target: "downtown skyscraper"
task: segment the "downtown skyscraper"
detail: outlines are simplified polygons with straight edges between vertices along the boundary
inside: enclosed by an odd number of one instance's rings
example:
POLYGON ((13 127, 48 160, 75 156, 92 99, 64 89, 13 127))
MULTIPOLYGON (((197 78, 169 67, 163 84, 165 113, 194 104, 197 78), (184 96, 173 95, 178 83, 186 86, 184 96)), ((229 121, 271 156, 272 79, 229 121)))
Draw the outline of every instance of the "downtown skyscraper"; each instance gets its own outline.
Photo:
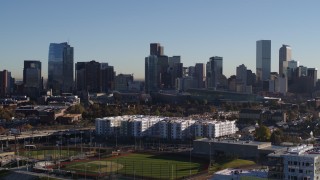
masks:
POLYGON ((288 73, 287 72, 289 61, 291 61, 291 47, 288 45, 282 45, 282 46, 279 50, 279 76, 282 77, 288 77, 288 73))
POLYGON ((89 62, 77 62, 76 65, 76 84, 75 82, 76 87, 75 88, 77 92, 85 91, 86 92, 93 93, 108 92, 112 90, 114 86, 114 78, 115 74, 113 66, 108 65, 108 63, 101 63, 93 60, 89 62))
POLYGON ((220 81, 223 75, 223 58, 218 56, 213 56, 215 57, 211 57, 209 61, 207 62, 206 67, 206 84, 207 88, 216 88, 220 85, 220 81))
POLYGON ((49 47, 48 68, 48 84, 47 82, 48 89, 51 89, 54 95, 58 95, 61 93, 71 93, 73 92, 74 82, 74 49, 66 42, 62 43, 51 43, 49 47))
POLYGON ((32 98, 36 98, 39 97, 40 93, 43 89, 43 82, 41 72, 41 63, 40 61, 32 60, 25 60, 24 62, 23 75, 24 91, 28 96, 32 98))
POLYGON ((256 70, 257 82, 268 81, 266 80, 270 79, 271 67, 271 40, 260 40, 256 42, 256 70))
POLYGON ((159 43, 151 43, 150 46, 150 54, 149 56, 145 58, 145 92, 149 93, 152 92, 157 92, 161 89, 165 89, 171 86, 171 78, 168 72, 169 64, 169 60, 168 56, 165 56, 164 53, 163 47, 162 45, 161 47, 159 43))

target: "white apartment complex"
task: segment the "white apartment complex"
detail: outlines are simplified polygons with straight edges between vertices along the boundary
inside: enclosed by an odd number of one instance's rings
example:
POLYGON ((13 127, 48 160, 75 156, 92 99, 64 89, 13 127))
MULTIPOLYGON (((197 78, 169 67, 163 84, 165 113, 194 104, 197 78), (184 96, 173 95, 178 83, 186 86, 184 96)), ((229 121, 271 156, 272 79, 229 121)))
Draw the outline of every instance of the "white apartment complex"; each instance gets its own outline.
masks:
POLYGON ((132 115, 134 116, 124 115, 126 116, 109 117, 101 118, 97 118, 95 122, 97 135, 110 136, 115 135, 116 132, 118 136, 139 137, 155 137, 165 139, 183 139, 193 137, 208 137, 212 138, 224 136, 234 134, 238 129, 235 124, 235 121, 223 121, 195 120, 175 117, 173 118, 153 116, 132 115))
POLYGON ((213 120, 215 121, 197 121, 195 124, 195 136, 198 137, 216 138, 219 137, 233 134, 237 132, 238 130, 238 128, 236 126, 235 121, 219 121, 213 120))

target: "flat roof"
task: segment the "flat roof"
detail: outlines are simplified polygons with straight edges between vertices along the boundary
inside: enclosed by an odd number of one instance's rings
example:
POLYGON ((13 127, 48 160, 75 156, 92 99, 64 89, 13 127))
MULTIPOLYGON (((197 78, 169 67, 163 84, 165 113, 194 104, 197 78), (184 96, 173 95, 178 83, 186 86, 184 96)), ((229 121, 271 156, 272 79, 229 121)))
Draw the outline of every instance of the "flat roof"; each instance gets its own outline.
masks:
POLYGON ((215 178, 215 176, 220 175, 224 176, 228 176, 233 177, 235 175, 237 175, 243 177, 252 177, 263 178, 267 178, 268 176, 268 171, 266 170, 254 169, 250 170, 238 169, 234 169, 229 168, 222 170, 215 173, 215 175, 210 179, 212 180, 222 178, 220 177, 215 178))
POLYGON ((269 142, 250 141, 237 140, 229 139, 219 139, 221 140, 215 139, 202 138, 194 141, 206 142, 210 143, 211 142, 216 143, 233 144, 243 145, 256 146, 270 144, 271 147, 271 143, 269 142))

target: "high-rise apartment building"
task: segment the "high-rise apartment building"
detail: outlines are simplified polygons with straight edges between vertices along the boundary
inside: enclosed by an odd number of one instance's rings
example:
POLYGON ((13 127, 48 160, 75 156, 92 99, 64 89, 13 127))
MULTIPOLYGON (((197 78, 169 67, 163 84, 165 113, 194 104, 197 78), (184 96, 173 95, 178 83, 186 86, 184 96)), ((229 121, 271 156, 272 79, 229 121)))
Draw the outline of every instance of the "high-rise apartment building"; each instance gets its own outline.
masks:
POLYGON ((206 80, 207 88, 217 88, 217 87, 220 83, 220 79, 222 78, 223 72, 223 58, 218 56, 215 56, 210 58, 209 62, 207 62, 206 69, 206 80))
POLYGON ((41 72, 41 63, 40 61, 26 60, 24 62, 23 76, 24 90, 24 91, 28 96, 32 98, 36 98, 39 97, 40 93, 43 88, 43 82, 41 72))
POLYGON ((256 42, 256 72, 257 82, 266 81, 270 78, 271 66, 271 40, 260 40, 256 42))
POLYGON ((65 43, 51 43, 49 47, 48 68, 48 89, 52 89, 53 94, 59 94, 63 92, 64 93, 68 92, 69 93, 73 91, 74 81, 74 63, 73 65, 74 59, 74 52, 73 47, 71 47, 68 43, 64 42, 65 43))

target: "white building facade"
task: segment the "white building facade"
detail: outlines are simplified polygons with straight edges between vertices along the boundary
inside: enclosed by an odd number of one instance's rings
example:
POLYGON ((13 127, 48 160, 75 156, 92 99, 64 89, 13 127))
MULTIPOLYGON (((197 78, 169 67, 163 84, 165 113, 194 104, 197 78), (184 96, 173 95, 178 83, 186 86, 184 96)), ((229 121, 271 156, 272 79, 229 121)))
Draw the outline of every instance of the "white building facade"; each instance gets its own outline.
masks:
POLYGON ((174 118, 151 116, 143 116, 122 116, 114 117, 98 118, 95 120, 96 132, 97 135, 106 136, 113 136, 116 132, 118 136, 131 137, 152 137, 164 139, 169 139, 176 140, 189 138, 196 137, 207 137, 214 138, 234 134, 238 129, 235 124, 235 121, 227 121, 205 120, 197 120, 182 118, 174 118))

